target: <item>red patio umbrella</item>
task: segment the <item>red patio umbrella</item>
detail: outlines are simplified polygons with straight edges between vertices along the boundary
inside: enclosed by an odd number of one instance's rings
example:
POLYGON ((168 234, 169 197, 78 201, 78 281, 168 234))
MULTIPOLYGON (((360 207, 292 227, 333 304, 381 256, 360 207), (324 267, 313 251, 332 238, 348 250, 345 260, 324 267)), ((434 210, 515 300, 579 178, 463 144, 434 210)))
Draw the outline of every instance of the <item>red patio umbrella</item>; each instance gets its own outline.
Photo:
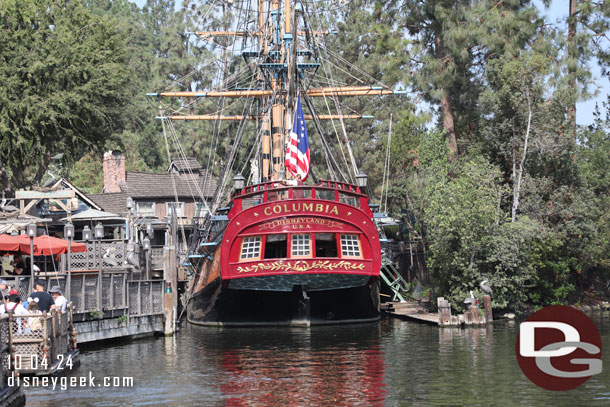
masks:
MULTIPOLYGON (((13 236, 6 234, 2 234, 0 237, 0 252, 20 252, 26 254, 30 254, 30 247, 29 238, 27 242, 17 236, 13 236)), ((34 244, 34 251, 36 252, 37 248, 36 244, 34 244)))
MULTIPOLYGON (((68 252, 69 241, 46 235, 34 237, 34 244, 35 246, 34 255, 53 255, 64 254, 68 252)), ((88 247, 83 243, 71 242, 71 252, 86 252, 88 247)), ((16 236, 23 242, 28 242, 28 254, 29 252, 29 237, 25 235, 16 236)))

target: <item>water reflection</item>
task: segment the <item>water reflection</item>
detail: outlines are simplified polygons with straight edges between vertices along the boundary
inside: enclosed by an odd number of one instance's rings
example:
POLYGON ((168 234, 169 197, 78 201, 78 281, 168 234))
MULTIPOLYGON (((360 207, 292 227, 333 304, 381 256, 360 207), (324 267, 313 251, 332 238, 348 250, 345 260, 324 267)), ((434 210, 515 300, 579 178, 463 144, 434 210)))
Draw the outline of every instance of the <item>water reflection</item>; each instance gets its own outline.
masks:
POLYGON ((594 319, 602 334, 604 371, 577 389, 565 393, 547 392, 530 383, 520 371, 514 353, 518 324, 499 321, 485 328, 445 329, 397 320, 384 320, 377 324, 299 329, 215 329, 187 326, 175 337, 145 339, 86 348, 82 354, 82 367, 73 375, 85 376, 90 372, 95 376, 134 376, 134 388, 74 388, 63 391, 44 389, 27 389, 28 406, 199 406, 338 406, 467 405, 607 405, 610 400, 610 327, 610 313, 594 319))
POLYGON ((385 396, 384 369, 385 356, 381 347, 378 323, 369 326, 321 328, 290 330, 281 329, 268 331, 258 339, 243 343, 244 331, 228 330, 213 336, 214 346, 219 352, 218 369, 223 372, 220 381, 220 388, 226 406, 277 406, 302 406, 305 400, 309 405, 329 405, 348 406, 357 404, 382 405, 385 396))

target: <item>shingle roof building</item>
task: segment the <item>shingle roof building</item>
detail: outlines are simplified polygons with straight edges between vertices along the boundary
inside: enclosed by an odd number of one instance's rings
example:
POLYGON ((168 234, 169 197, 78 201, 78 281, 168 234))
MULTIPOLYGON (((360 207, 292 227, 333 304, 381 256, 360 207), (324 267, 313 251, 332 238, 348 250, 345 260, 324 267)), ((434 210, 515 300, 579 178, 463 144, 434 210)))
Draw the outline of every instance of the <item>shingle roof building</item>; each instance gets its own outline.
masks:
POLYGON ((133 172, 125 171, 124 158, 120 152, 109 152, 105 154, 104 167, 104 189, 105 193, 88 195, 90 199, 106 211, 112 212, 123 215, 127 214, 126 205, 127 196, 139 201, 148 199, 174 201, 177 195, 178 200, 197 201, 211 198, 215 193, 217 184, 216 180, 206 171, 202 167, 194 157, 173 160, 167 172, 163 173, 133 172))

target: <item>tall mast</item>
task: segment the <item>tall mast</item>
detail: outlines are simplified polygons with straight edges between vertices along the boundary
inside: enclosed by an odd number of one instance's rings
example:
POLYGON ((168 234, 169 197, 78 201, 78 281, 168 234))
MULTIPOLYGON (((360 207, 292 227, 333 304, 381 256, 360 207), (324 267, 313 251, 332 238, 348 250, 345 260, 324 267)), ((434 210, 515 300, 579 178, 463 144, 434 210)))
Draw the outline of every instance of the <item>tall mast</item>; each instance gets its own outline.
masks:
MULTIPOLYGON (((285 173, 284 162, 285 141, 291 132, 296 97, 299 91, 299 79, 304 78, 311 72, 316 72, 320 65, 320 60, 315 40, 316 36, 328 34, 328 31, 313 31, 307 24, 304 11, 297 5, 293 7, 290 0, 257 0, 258 10, 258 19, 253 20, 258 29, 228 32, 210 31, 199 31, 191 33, 205 40, 220 36, 232 36, 242 38, 244 42, 254 45, 254 49, 243 51, 242 55, 247 62, 255 62, 257 68, 256 77, 257 85, 252 87, 190 92, 176 92, 168 91, 146 94, 155 97, 200 98, 258 98, 259 111, 255 114, 230 116, 221 114, 197 115, 177 115, 158 117, 162 120, 255 120, 260 123, 261 145, 261 181, 280 180, 290 175, 285 173), (306 43, 299 48, 299 38, 306 43), (301 20, 303 27, 298 27, 301 20)), ((303 94, 312 98, 329 97, 387 95, 400 93, 383 86, 326 86, 302 90, 303 94)), ((332 119, 372 118, 355 114, 333 115, 316 115, 314 120, 332 119)), ((306 119, 312 118, 307 114, 306 119)))
MULTIPOLYGON (((284 129, 284 115, 285 111, 284 100, 282 93, 284 84, 282 70, 276 68, 273 72, 272 85, 273 94, 272 121, 271 129, 273 144, 272 148, 273 172, 271 175, 271 180, 278 180, 282 178, 282 151, 283 145, 282 140, 282 136, 284 129)), ((271 14, 273 34, 273 47, 271 53, 274 64, 283 63, 284 55, 283 37, 282 33, 280 4, 279 0, 271 0, 271 14)))
MULTIPOLYGON (((271 153, 271 118, 269 114, 264 112, 267 104, 266 99, 262 99, 260 108, 261 108, 263 116, 261 124, 262 140, 262 158, 262 177, 261 179, 263 182, 269 180, 271 153)), ((265 24, 265 16, 264 1, 262 0, 258 0, 259 32, 259 52, 266 56, 269 54, 268 40, 269 34, 265 24)), ((259 71, 259 77, 260 83, 264 81, 263 73, 259 71)))

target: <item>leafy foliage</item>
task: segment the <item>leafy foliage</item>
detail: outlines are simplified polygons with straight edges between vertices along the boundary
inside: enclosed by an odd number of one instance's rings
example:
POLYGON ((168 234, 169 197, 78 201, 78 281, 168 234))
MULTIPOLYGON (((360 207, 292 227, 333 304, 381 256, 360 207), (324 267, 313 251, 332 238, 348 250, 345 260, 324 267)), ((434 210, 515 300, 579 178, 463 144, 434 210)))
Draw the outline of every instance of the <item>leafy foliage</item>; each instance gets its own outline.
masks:
MULTIPOLYGON (((332 69, 317 71, 318 83, 349 83, 366 71, 366 81, 411 91, 411 97, 342 98, 312 101, 318 113, 356 113, 374 115, 375 119, 322 123, 333 154, 348 179, 354 175, 346 145, 352 148, 357 166, 368 174, 371 195, 387 191, 387 210, 395 217, 403 217, 409 228, 408 238, 424 242, 435 293, 449 298, 458 308, 471 290, 479 295, 479 281, 489 278, 495 307, 514 309, 592 299, 584 295, 593 287, 598 295, 606 295, 610 273, 610 104, 604 104, 592 126, 572 128, 574 101, 587 97, 593 87, 589 65, 594 59, 608 75, 609 2, 578 1, 577 12, 564 22, 576 31, 567 33, 564 24, 546 21, 532 1, 358 0, 324 9, 305 1, 312 28, 328 27, 336 33, 326 37, 321 53, 324 63, 336 62, 332 69), (385 152, 390 148, 389 185, 384 184, 385 152), (429 106, 433 118, 420 112, 429 106)), ((188 31, 232 29, 244 10, 232 2, 186 0, 177 8, 174 0, 148 0, 142 10, 127 0, 56 1, 0 0, 0 174, 4 189, 39 184, 49 166, 57 173, 67 172, 74 183, 88 192, 101 191, 101 152, 117 148, 126 155, 128 170, 164 170, 168 164, 162 125, 151 117, 163 114, 225 111, 229 115, 255 114, 259 108, 219 99, 162 101, 145 97, 145 93, 160 90, 190 91, 218 86, 239 63, 226 37, 207 42, 184 33, 188 31)), ((168 128, 170 155, 184 154, 196 157, 217 176, 235 149, 237 165, 231 171, 248 173, 249 158, 257 152, 256 123, 218 122, 179 122, 174 132, 168 128), (244 138, 238 147, 234 137, 243 131, 244 138)), ((309 126, 312 163, 318 177, 332 176, 318 130, 309 126)), ((236 87, 249 86, 236 76, 236 87)))
POLYGON ((67 162, 92 148, 100 148, 112 133, 123 125, 125 118, 124 107, 128 100, 125 88, 130 81, 132 72, 128 69, 127 36, 109 15, 94 15, 80 1, 64 0, 49 2, 37 0, 12 1, 4 0, 0 3, 0 46, 2 50, 0 68, 0 161, 2 167, 4 188, 11 187, 16 188, 40 182, 53 155, 62 152, 67 162))

